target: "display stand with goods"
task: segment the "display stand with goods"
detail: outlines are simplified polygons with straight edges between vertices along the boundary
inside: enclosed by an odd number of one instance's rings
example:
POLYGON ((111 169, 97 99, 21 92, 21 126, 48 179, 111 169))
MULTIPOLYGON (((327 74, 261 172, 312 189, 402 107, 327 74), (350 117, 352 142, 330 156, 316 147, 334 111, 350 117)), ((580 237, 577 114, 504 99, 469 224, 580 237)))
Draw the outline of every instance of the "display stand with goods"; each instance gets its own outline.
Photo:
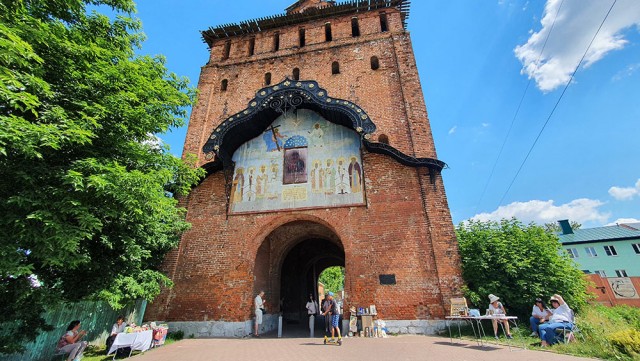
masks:
POLYGON ((151 326, 151 327, 153 331, 153 342, 152 347, 157 347, 162 345, 165 343, 168 332, 168 326, 167 324, 163 324, 157 325, 153 322, 152 321, 151 326))
POLYGON ((349 335, 352 336, 357 333, 357 321, 356 308, 351 306, 350 311, 349 330, 349 335))
POLYGON ((349 335, 364 337, 386 337, 386 330, 380 324, 385 325, 382 320, 377 319, 377 310, 375 305, 371 305, 368 307, 351 307, 350 310, 349 335))

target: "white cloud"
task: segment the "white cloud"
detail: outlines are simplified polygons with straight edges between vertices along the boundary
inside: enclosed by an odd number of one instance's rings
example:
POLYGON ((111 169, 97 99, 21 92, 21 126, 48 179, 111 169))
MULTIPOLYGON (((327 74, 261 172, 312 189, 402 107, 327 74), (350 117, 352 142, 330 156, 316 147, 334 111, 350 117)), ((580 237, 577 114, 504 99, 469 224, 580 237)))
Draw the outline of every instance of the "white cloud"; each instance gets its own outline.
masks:
POLYGON ((632 188, 628 187, 629 188, 615 187, 616 186, 609 188, 609 194, 618 200, 629 200, 633 198, 634 196, 638 194, 638 190, 636 188, 632 188))
POLYGON ((142 141, 141 143, 148 146, 153 150, 157 150, 161 149, 164 142, 160 137, 156 135, 151 133, 147 133, 148 138, 142 141))
POLYGON ((639 219, 631 218, 618 218, 618 219, 612 222, 605 225, 606 226, 611 226, 619 224, 638 223, 640 223, 640 221, 639 219))
MULTIPOLYGON (((594 0, 589 1, 577 0, 547 0, 541 22, 542 30, 532 33, 526 44, 517 46, 514 50, 516 57, 522 62, 523 66, 521 73, 527 75, 535 80, 539 89, 545 92, 551 91, 566 84, 609 9, 611 2, 594 0), (552 31, 546 44, 544 44, 550 31, 552 31), (544 54, 539 55, 544 45, 544 54)), ((640 27, 640 0, 618 0, 588 52, 582 65, 586 68, 603 58, 608 52, 621 49, 629 42, 624 38, 623 31, 634 26, 640 27)))
POLYGON ((608 193, 617 200, 632 200, 635 196, 640 195, 640 179, 638 179, 634 186, 630 187, 623 187, 613 186, 609 189, 608 193))
POLYGON ((590 221, 605 222, 609 219, 610 214, 598 210, 604 203, 598 200, 594 200, 585 198, 581 198, 562 205, 555 205, 553 200, 544 201, 540 200, 533 200, 525 202, 514 202, 505 206, 501 206, 496 210, 490 213, 481 213, 472 217, 473 220, 486 221, 490 220, 497 221, 505 218, 509 219, 514 217, 525 223, 534 222, 540 224, 552 222, 562 219, 567 219, 581 223, 590 221))
POLYGON ((619 81, 634 74, 636 71, 640 70, 640 63, 634 63, 636 64, 631 64, 629 65, 624 69, 615 74, 612 79, 614 81, 619 81))
POLYGON ((482 125, 481 123, 482 127, 486 128, 490 126, 490 123, 482 123, 482 125))
POLYGON ((453 126, 448 132, 449 135, 454 134, 456 132, 457 128, 457 126, 453 126))

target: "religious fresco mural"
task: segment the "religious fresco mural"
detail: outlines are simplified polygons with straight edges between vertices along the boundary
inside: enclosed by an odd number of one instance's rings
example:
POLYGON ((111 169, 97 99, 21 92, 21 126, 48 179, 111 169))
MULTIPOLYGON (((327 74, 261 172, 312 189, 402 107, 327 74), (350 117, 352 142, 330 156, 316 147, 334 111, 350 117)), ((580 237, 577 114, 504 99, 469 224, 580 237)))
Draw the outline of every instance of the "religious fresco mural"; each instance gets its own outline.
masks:
POLYGON ((262 212, 301 208, 328 207, 364 204, 363 173, 359 135, 350 129, 330 122, 311 110, 300 109, 295 112, 280 116, 259 136, 243 144, 233 155, 235 166, 230 197, 230 213, 262 212))

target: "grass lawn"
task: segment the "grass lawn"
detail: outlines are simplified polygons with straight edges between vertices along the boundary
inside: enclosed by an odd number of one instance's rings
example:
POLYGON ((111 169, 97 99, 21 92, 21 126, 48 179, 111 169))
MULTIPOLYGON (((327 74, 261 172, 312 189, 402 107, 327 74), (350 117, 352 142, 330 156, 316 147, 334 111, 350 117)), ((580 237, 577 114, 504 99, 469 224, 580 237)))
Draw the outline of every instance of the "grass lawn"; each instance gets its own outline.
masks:
MULTIPOLYGON (((500 330, 500 340, 494 340, 491 324, 482 324, 487 337, 482 340, 489 344, 497 343, 503 345, 510 345, 514 347, 525 347, 532 350, 542 350, 559 353, 605 360, 626 361, 640 361, 640 308, 624 306, 608 307, 597 305, 589 305, 576 316, 576 323, 580 331, 576 337, 576 341, 565 344, 561 343, 544 348, 541 347, 539 338, 530 337, 531 330, 520 320, 518 329, 512 329, 514 340, 507 340, 500 330)), ((460 329, 464 339, 475 341, 475 337, 471 327, 466 325, 460 329)), ((458 337, 458 327, 452 325, 451 330, 453 338, 458 337)), ((449 331, 445 330, 442 336, 449 337, 449 331)))

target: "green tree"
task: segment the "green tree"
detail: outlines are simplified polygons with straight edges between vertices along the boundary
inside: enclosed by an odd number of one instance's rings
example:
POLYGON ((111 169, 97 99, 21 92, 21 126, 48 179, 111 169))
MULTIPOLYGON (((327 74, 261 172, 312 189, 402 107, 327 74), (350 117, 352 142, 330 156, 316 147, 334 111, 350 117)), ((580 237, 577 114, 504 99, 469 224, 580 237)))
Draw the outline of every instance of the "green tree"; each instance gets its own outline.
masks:
POLYGON ((344 289, 344 279, 345 271, 344 267, 337 266, 333 266, 326 269, 320 274, 319 280, 325 287, 326 292, 330 291, 335 293, 344 289))
POLYGON ((585 305, 587 297, 586 292, 586 283, 581 272, 563 250, 556 235, 547 232, 543 227, 533 224, 525 225, 515 219, 503 220, 499 222, 491 222, 471 221, 458 225, 456 229, 461 257, 463 277, 466 283, 465 295, 473 305, 482 309, 488 306, 488 294, 494 294, 499 296, 509 313, 523 317, 529 316, 535 297, 547 298, 556 293, 560 294, 572 308, 578 309, 585 305))
MULTIPOLYGON (((557 222, 548 222, 550 223, 545 223, 543 227, 549 232, 556 234, 562 232, 562 230, 560 226, 557 222)), ((575 221, 570 221, 570 225, 572 229, 572 230, 576 230, 583 226, 579 223, 575 221)))
POLYGON ((133 0, 0 0, 0 295, 5 300, 0 307, 0 354, 21 351, 23 343, 34 339, 39 332, 49 328, 40 316, 46 305, 89 298, 106 300, 117 308, 136 298, 153 299, 170 280, 158 271, 159 264, 168 250, 176 246, 180 236, 189 226, 184 220, 185 210, 177 206, 176 196, 186 195, 204 173, 193 167, 193 158, 182 160, 171 155, 155 136, 185 123, 186 109, 192 104, 195 93, 186 80, 168 72, 162 57, 136 56, 135 51, 143 39, 140 22, 129 15, 135 11, 133 0), (85 9, 88 4, 109 6, 120 15, 115 20, 85 9))

